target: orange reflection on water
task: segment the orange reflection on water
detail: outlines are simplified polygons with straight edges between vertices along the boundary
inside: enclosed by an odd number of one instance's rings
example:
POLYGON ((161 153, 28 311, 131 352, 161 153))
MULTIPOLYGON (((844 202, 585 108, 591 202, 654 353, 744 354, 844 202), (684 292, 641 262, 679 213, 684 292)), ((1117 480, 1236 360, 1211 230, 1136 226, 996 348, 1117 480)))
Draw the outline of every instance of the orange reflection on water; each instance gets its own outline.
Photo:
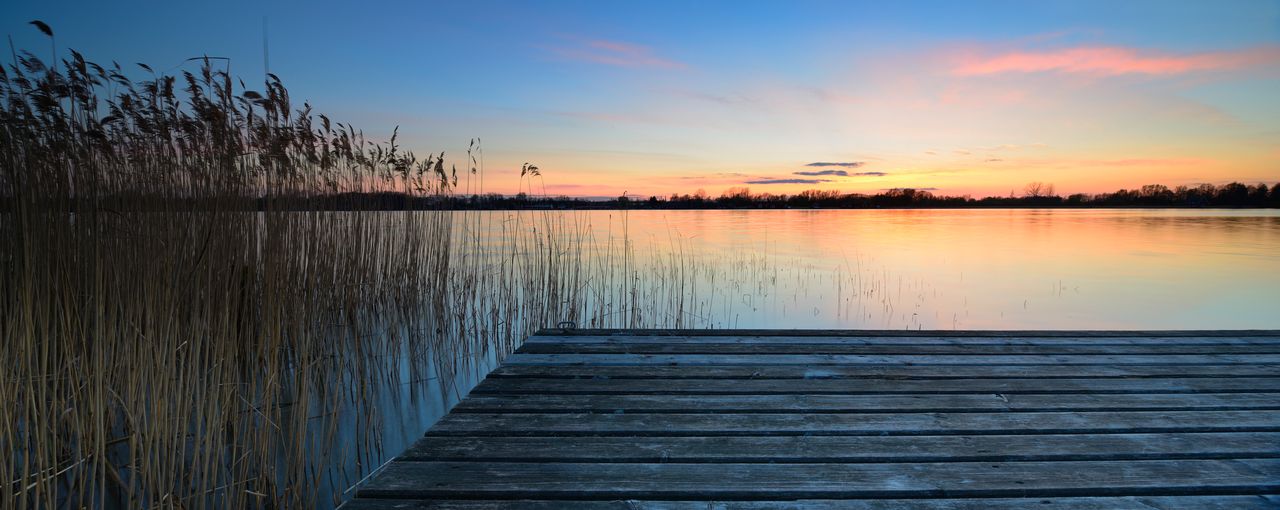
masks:
POLYGON ((571 213, 590 223, 598 241, 621 233, 623 220, 639 266, 678 254, 694 268, 689 277, 698 279, 698 318, 703 326, 780 328, 997 329, 1117 329, 1280 328, 1280 215, 1277 211, 1093 209, 1087 210, 756 210, 593 212, 571 213))

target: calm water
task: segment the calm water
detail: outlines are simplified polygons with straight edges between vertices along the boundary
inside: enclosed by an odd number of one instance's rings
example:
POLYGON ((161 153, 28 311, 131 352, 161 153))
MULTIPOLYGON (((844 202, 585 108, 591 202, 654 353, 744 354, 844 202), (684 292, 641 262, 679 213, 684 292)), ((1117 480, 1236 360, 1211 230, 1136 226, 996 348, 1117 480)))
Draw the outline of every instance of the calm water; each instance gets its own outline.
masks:
MULTIPOLYGON (((581 327, 976 329, 1213 329, 1280 328, 1280 211, 1198 210, 757 210, 748 211, 672 211, 476 212, 456 215, 458 227, 482 239, 479 256, 510 260, 503 247, 545 236, 549 222, 559 243, 548 250, 572 261, 556 271, 579 272, 581 327)), ((379 426, 382 448, 363 463, 352 457, 335 459, 335 468, 359 476, 403 451, 477 383, 496 362, 491 356, 452 383, 456 389, 443 398, 435 377, 428 377, 424 387, 405 383, 389 388, 378 406, 388 413, 379 426)), ((350 410, 336 416, 341 430, 354 430, 350 410)), ((354 480, 323 488, 341 493, 354 480)), ((399 369, 408 381, 409 369, 400 361, 399 369)))
POLYGON ((906 210, 654 211, 569 213, 589 223, 598 245, 625 232, 641 279, 671 280, 673 258, 682 261, 691 299, 683 311, 686 327, 954 329, 1115 329, 1280 328, 1280 212, 1272 210, 906 210))

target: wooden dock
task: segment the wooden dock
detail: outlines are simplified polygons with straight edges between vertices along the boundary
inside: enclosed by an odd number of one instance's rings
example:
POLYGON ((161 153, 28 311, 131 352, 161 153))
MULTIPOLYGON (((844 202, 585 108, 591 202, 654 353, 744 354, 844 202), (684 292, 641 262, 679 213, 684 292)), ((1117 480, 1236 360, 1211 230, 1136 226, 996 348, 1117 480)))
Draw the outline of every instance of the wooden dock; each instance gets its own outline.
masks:
POLYGON ((1280 331, 1074 332, 730 331, 545 331, 529 339, 418 442, 360 487, 347 509, 592 509, 615 508, 694 509, 717 508, 981 509, 1058 508, 1106 509, 1280 508, 1280 331))

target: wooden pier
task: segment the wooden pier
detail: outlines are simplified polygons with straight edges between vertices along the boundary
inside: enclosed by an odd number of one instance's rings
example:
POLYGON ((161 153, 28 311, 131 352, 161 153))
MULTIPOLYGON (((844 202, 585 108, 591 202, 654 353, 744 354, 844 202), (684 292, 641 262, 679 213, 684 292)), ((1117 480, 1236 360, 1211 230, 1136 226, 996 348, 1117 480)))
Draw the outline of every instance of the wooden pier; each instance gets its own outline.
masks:
POLYGON ((979 509, 1056 508, 1111 509, 1280 508, 1280 331, 1002 331, 996 332, 547 330, 529 339, 418 442, 360 487, 347 509, 588 509, 619 508, 690 509, 720 508, 979 509))

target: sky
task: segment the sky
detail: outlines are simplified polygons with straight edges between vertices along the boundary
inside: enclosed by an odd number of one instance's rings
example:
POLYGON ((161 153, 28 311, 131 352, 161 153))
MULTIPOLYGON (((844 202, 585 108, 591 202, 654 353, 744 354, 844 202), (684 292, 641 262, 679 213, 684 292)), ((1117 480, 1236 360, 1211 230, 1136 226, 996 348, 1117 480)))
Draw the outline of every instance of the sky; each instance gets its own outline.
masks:
POLYGON ((1280 1, 749 2, 488 2, 88 2, 0 0, 0 27, 18 46, 42 55, 51 43, 26 22, 39 18, 54 28, 56 47, 77 49, 92 61, 146 62, 158 70, 179 71, 185 58, 203 55, 231 57, 232 73, 259 84, 266 67, 282 78, 293 97, 384 140, 399 125, 400 144, 421 154, 443 151, 461 166, 470 139, 479 137, 484 148, 485 192, 648 197, 748 187, 754 192, 791 193, 812 189, 871 193, 905 186, 947 195, 1007 195, 1032 182, 1053 183, 1059 193, 1095 193, 1156 183, 1173 186, 1207 183, 1280 181, 1280 1), (520 179, 520 166, 527 161, 542 168, 541 180, 520 179))

